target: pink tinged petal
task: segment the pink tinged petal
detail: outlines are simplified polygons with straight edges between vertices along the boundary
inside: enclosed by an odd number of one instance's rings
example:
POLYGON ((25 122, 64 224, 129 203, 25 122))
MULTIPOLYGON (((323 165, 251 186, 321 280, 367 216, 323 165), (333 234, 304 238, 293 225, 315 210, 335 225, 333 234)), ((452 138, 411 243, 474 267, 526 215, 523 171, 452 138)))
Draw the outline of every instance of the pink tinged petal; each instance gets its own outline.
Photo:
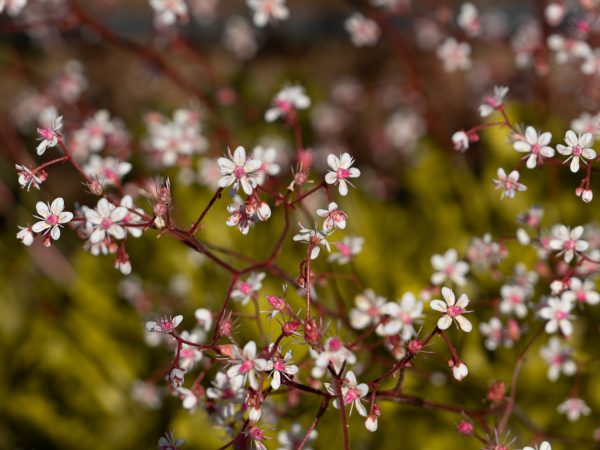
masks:
POLYGON ((558 322, 555 320, 551 320, 546 323, 545 328, 546 333, 551 334, 557 331, 558 327, 558 322))
POLYGON ((101 217, 109 217, 112 209, 110 204, 105 198, 101 198, 103 199, 100 199, 97 205, 96 209, 98 213, 101 217))
POLYGON ((281 384, 281 376, 279 372, 278 371, 274 371, 273 376, 272 383, 271 381, 271 386, 274 390, 278 390, 281 384))
POLYGON ((218 164, 221 169, 221 170, 223 174, 223 170, 225 170, 225 173, 229 173, 233 172, 236 166, 234 162, 228 158, 223 157, 219 157, 217 161, 218 164))
POLYGON ((451 306, 455 304, 456 300, 454 292, 449 288, 447 287, 443 287, 441 291, 443 297, 448 305, 451 306))
POLYGON ((571 335, 573 330, 573 326, 571 322, 568 320, 564 319, 559 321, 559 324, 561 332, 566 336, 570 336, 571 335))
POLYGON ((61 234, 60 229, 58 226, 53 226, 50 233, 53 240, 57 240, 59 239, 61 234))
POLYGON ((525 133, 525 137, 528 143, 533 144, 537 143, 538 141, 538 136, 536 131, 533 127, 529 126, 528 126, 525 133))
POLYGON ((99 242, 104 239, 106 234, 104 230, 100 229, 95 229, 90 236, 89 239, 91 243, 95 244, 99 242))
POLYGON ((565 141, 569 146, 573 147, 579 144, 577 136, 572 130, 568 130, 565 135, 565 141))
POLYGON ((336 183, 337 179, 337 176, 335 172, 328 172, 325 176, 325 180, 328 184, 332 184, 336 183))
POLYGON ((32 226, 32 231, 36 233, 40 233, 44 231, 49 228, 51 226, 44 221, 39 221, 32 226))
POLYGON ((465 332, 470 332, 472 329, 472 325, 470 321, 468 319, 461 315, 455 317, 455 319, 459 327, 465 332))
POLYGON ((70 222, 73 218, 73 214, 70 212, 62 212, 59 216, 59 223, 63 224, 66 223, 70 222))
POLYGON ((448 315, 442 315, 444 316, 440 317, 437 323, 437 327, 442 330, 445 330, 449 328, 452 322, 452 318, 448 315))
POLYGON ((349 169, 349 174, 347 175, 351 178, 355 178, 359 177, 361 173, 359 169, 354 167, 349 169))
POLYGON ((537 141, 538 145, 542 146, 546 146, 550 143, 552 138, 552 134, 549 132, 543 132, 539 137, 537 141))
POLYGON ((227 175, 222 177, 218 180, 218 185, 220 188, 224 188, 234 183, 236 179, 235 176, 231 175, 227 175))
POLYGON ((241 185, 243 190, 247 195, 251 195, 253 191, 253 186, 248 177, 246 176, 245 176, 241 178, 241 185))
POLYGON ((318 256, 320 252, 320 247, 316 246, 311 251, 310 259, 316 259, 318 256))
POLYGON ((339 158, 333 154, 329 154, 327 158, 327 162, 333 171, 337 171, 340 167, 341 163, 339 158))
POLYGON ((246 160, 246 153, 244 147, 240 146, 238 146, 235 150, 233 156, 233 162, 234 162, 236 166, 242 166, 245 164, 246 160))
POLYGON ((349 153, 343 153, 341 156, 340 163, 340 167, 342 168, 349 169, 352 164, 352 158, 349 153))
POLYGON ((347 184, 345 180, 339 180, 339 191, 340 195, 345 196, 348 194, 348 188, 347 184))
POLYGON ((52 203, 50 207, 50 212, 54 215, 59 216, 62 211, 63 211, 64 207, 64 201, 62 197, 57 197, 52 203))
POLYGON ((118 208, 114 209, 110 215, 110 217, 112 221, 117 222, 121 221, 127 216, 128 212, 127 208, 121 207, 116 207, 118 208))
POLYGON ((254 365, 255 369, 259 371, 263 371, 266 370, 267 366, 267 362, 265 359, 259 358, 254 360, 254 365))
POLYGON ((50 211, 47 204, 43 202, 37 202, 36 205, 36 210, 39 215, 44 218, 48 217, 50 215, 50 211))
POLYGON ((469 303, 469 300, 467 295, 463 293, 461 295, 456 303, 456 306, 464 310, 469 303))
POLYGON ((513 145, 513 146, 516 151, 526 153, 531 151, 531 145, 523 141, 516 141, 513 145))
POLYGON ((592 143, 593 141, 593 137, 591 133, 586 133, 582 135, 579 140, 579 144, 580 146, 585 148, 589 147, 592 143))
POLYGON ((548 158, 549 158, 553 157, 555 153, 554 149, 548 146, 543 146, 540 150, 540 154, 545 157, 548 158))
POLYGON ((526 162, 526 167, 529 169, 533 169, 536 167, 537 163, 537 156, 533 153, 529 155, 526 162))
POLYGON ((367 413, 365 406, 359 401, 361 400, 356 400, 354 403, 359 414, 360 415, 364 417, 368 414, 367 413))
POLYGON ((596 157, 596 153, 593 149, 589 148, 587 148, 582 151, 582 156, 587 159, 595 159, 596 157))
POLYGON ((434 310, 441 312, 446 313, 447 309, 447 305, 444 301, 437 299, 430 301, 430 307, 434 310))
POLYGON ((575 173, 578 172, 579 168, 579 157, 574 157, 571 159, 570 168, 571 172, 575 173))
POLYGON ((124 239, 126 235, 125 230, 124 228, 118 225, 114 224, 113 223, 108 230, 109 234, 111 234, 115 239, 119 240, 124 239))

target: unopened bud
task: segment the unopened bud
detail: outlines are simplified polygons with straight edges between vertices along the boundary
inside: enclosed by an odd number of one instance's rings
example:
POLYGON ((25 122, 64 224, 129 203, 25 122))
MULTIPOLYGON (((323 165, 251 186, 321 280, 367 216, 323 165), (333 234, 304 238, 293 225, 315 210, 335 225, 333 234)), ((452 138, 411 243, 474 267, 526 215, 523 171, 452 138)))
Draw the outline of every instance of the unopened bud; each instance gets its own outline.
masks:
POLYGON ((464 420, 457 425, 457 431, 464 436, 468 436, 472 435, 474 431, 474 427, 472 423, 468 421, 464 420))
POLYGON ((378 426, 378 418, 374 415, 368 415, 365 420, 365 426, 367 430, 371 432, 375 432, 377 430, 378 426))
POLYGON ((88 183, 88 187, 91 193, 98 196, 102 195, 102 194, 104 190, 102 183, 100 183, 97 179, 93 179, 88 183))

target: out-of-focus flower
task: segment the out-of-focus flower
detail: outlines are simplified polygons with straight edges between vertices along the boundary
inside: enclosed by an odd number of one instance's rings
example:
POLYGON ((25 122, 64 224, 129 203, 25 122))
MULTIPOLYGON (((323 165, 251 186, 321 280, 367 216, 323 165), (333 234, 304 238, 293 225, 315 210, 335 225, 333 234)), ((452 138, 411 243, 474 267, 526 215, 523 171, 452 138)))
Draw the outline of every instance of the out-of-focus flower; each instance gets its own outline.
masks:
POLYGON ((300 232, 293 236, 293 240, 295 241, 308 243, 311 247, 310 259, 316 259, 320 252, 320 246, 324 247, 329 251, 331 251, 330 245, 326 238, 327 234, 319 230, 313 229, 308 229, 304 227, 300 222, 299 224, 300 228, 300 232))
POLYGON ((471 47, 468 43, 464 42, 461 43, 457 42, 455 38, 449 37, 438 47, 437 52, 438 57, 442 60, 445 71, 450 73, 458 70, 462 70, 464 71, 470 69, 472 65, 470 57, 471 47))
POLYGON ((253 18, 254 24, 258 27, 265 27, 269 21, 273 21, 286 20, 289 16, 289 10, 286 5, 286 0, 247 0, 247 4, 253 10, 253 18))
POLYGON ((549 248, 555 251, 558 251, 557 256, 563 256, 565 262, 570 263, 578 252, 585 252, 589 247, 589 243, 581 238, 583 236, 584 230, 583 226, 578 226, 572 229, 564 225, 559 224, 552 227, 552 237, 549 242, 549 248))
POLYGON ((516 192, 521 192, 526 190, 527 188, 525 185, 519 182, 519 172, 515 170, 511 171, 508 176, 502 167, 497 170, 497 177, 499 178, 493 180, 494 185, 495 183, 496 190, 503 189, 501 196, 501 200, 505 197, 512 199, 515 196, 516 192))
POLYGON ((431 258, 431 264, 436 271, 431 277, 432 284, 439 285, 449 281, 461 286, 466 285, 466 276, 469 270, 469 264, 463 261, 459 261, 457 251, 454 249, 448 249, 444 255, 433 255, 431 258))
POLYGON ((570 313, 574 305, 568 300, 552 297, 548 299, 547 305, 540 309, 539 316, 543 319, 548 320, 545 326, 545 330, 549 335, 559 330, 563 335, 567 337, 571 336, 573 329, 573 325, 570 320, 574 318, 570 313))
POLYGON ((370 46, 374 46, 378 41, 380 34, 380 29, 376 22, 363 16, 361 13, 353 13, 345 22, 345 27, 350 36, 352 42, 356 47, 370 46))
POLYGON ((47 148, 51 148, 57 145, 60 136, 60 132, 62 128, 62 123, 63 117, 61 116, 51 118, 46 125, 41 128, 37 128, 37 132, 40 136, 39 140, 41 140, 36 149, 38 155, 43 155, 47 148))
POLYGON ((285 118, 289 120, 295 112, 295 110, 299 110, 306 109, 310 106, 311 102, 310 98, 306 95, 303 86, 291 85, 283 88, 276 96, 272 102, 272 106, 265 112, 265 120, 268 122, 273 122, 281 117, 285 118))
POLYGON ((571 397, 566 400, 557 406, 557 411, 562 414, 565 414, 570 422, 574 422, 578 420, 582 415, 585 416, 589 415, 591 413, 591 409, 587 405, 584 400, 576 397, 571 397))

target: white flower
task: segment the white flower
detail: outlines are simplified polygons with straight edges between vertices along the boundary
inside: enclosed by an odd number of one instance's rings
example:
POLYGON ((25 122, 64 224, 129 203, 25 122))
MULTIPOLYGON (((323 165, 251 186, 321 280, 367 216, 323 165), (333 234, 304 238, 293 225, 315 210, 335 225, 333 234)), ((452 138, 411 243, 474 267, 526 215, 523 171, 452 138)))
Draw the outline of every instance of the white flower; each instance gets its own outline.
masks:
MULTIPOLYGON (((349 414, 351 414, 354 406, 360 415, 364 417, 367 415, 367 411, 365 407, 362 403, 362 399, 368 394, 369 389, 367 384, 365 383, 358 384, 355 374, 351 371, 348 371, 342 381, 341 390, 342 398, 344 405, 351 404, 349 414)), ((325 383, 326 390, 332 395, 337 397, 332 401, 335 408, 339 409, 340 406, 338 401, 336 388, 331 383, 325 383)))
POLYGON ((574 132, 579 133, 591 133, 595 137, 600 137, 600 115, 599 113, 592 115, 584 111, 581 115, 571 121, 570 127, 574 132))
POLYGON ((245 397, 244 382, 244 378, 242 375, 231 377, 222 372, 218 372, 212 382, 210 387, 206 390, 206 397, 213 400, 220 416, 225 419, 232 418, 235 414, 235 404, 242 403, 245 397))
POLYGON ((457 301, 453 290, 446 287, 443 287, 441 291, 444 301, 437 299, 431 300, 430 307, 435 310, 445 314, 438 320, 437 325, 439 329, 444 330, 448 329, 454 320, 459 328, 466 332, 470 332, 472 329, 472 323, 461 314, 469 312, 465 310, 469 302, 467 295, 463 293, 457 301))
POLYGON ((19 230, 20 231, 16 234, 17 239, 21 241, 23 245, 27 246, 31 246, 33 243, 34 239, 34 235, 31 229, 31 227, 24 227, 18 226, 19 230))
POLYGON ((92 225, 93 230, 89 238, 90 242, 93 244, 97 243, 111 236, 118 240, 126 238, 126 233, 125 229, 119 222, 123 221, 129 211, 123 206, 116 207, 105 198, 100 198, 95 209, 90 208, 85 211, 86 220, 92 225))
POLYGON ((570 376, 576 373, 577 367, 572 357, 572 348, 567 345, 561 345, 559 337, 552 336, 549 341, 548 345, 541 348, 540 353, 542 357, 548 365, 548 377, 551 381, 555 381, 558 379, 561 372, 568 376, 570 376))
POLYGON ((334 245, 338 252, 335 252, 328 256, 328 262, 336 262, 341 265, 349 262, 357 255, 361 252, 364 242, 364 238, 352 236, 345 236, 342 241, 335 242, 334 245))
POLYGON ((331 169, 325 176, 325 181, 329 184, 338 184, 339 193, 343 196, 346 196, 348 192, 347 184, 351 184, 348 180, 348 178, 356 178, 360 176, 360 169, 352 167, 354 160, 349 153, 343 153, 340 158, 339 158, 333 154, 329 154, 326 161, 331 169))
POLYGON ((123 176, 124 176, 131 171, 132 167, 131 163, 127 162, 121 161, 113 157, 109 157, 103 158, 98 155, 92 155, 83 169, 90 177, 97 179, 104 185, 119 185, 123 176))
POLYGON ((181 322, 183 319, 183 315, 178 315, 172 318, 170 317, 164 317, 157 321, 148 321, 146 324, 146 331, 167 334, 171 333, 181 322))
POLYGON ((524 318, 527 314, 528 310, 525 302, 527 295, 527 291, 520 286, 514 285, 503 285, 500 291, 502 299, 500 303, 500 312, 503 314, 508 314, 513 313, 520 318, 524 318))
POLYGON ((18 16, 27 5, 28 0, 0 0, 0 14, 5 10, 9 16, 14 17, 18 16))
POLYGON ((258 170, 259 174, 258 179, 258 184, 264 184, 267 175, 271 176, 275 176, 279 174, 281 169, 279 164, 276 162, 277 158, 277 150, 273 147, 269 147, 265 148, 261 146, 255 146, 252 152, 252 159, 258 160, 262 163, 258 170))
POLYGON ((472 64, 470 59, 471 47, 467 42, 458 43, 455 38, 449 37, 437 48, 437 56, 442 60, 445 72, 453 72, 457 70, 467 70, 471 68, 472 64))
POLYGON ((595 305, 600 303, 600 295, 595 288, 595 283, 591 280, 582 280, 576 277, 571 277, 569 284, 569 289, 564 291, 561 296, 564 299, 573 303, 586 303, 590 305, 595 305))
POLYGON ((481 117, 487 117, 493 113, 497 109, 501 108, 503 105, 504 98, 508 92, 508 87, 500 86, 494 86, 494 95, 484 97, 483 102, 479 107, 479 110, 481 117))
POLYGON ((235 192, 239 189, 240 183, 243 190, 247 195, 251 195, 258 182, 259 175, 258 171, 262 164, 260 160, 254 159, 247 159, 244 147, 238 146, 232 155, 230 149, 228 158, 222 157, 217 161, 220 168, 221 176, 218 183, 219 187, 224 188, 228 186, 233 185, 235 192))
POLYGON ((435 285, 440 285, 448 281, 450 281, 460 286, 466 285, 466 275, 469 270, 469 264, 463 261, 458 261, 458 255, 456 249, 448 249, 444 255, 435 254, 431 258, 431 263, 433 267, 437 272, 432 275, 431 279, 431 283, 435 285))
POLYGON ((416 334, 414 327, 415 321, 423 318, 423 303, 414 296, 411 292, 407 292, 402 297, 399 303, 388 303, 383 307, 383 312, 391 317, 383 326, 383 334, 387 336, 393 335, 400 333, 402 341, 407 341, 416 334))
POLYGON ((533 127, 529 126, 526 129, 525 136, 515 141, 513 147, 519 152, 530 153, 522 159, 526 159, 526 164, 527 168, 532 169, 543 162, 542 157, 549 158, 553 157, 555 153, 553 148, 548 145, 550 143, 552 136, 550 132, 545 132, 538 135, 537 131, 533 127))
MULTIPOLYGON (((303 440, 306 434, 300 424, 294 422, 289 431, 280 431, 277 438, 278 440, 279 446, 276 450, 297 450, 300 444, 303 440)), ((318 434, 316 430, 312 430, 308 437, 307 444, 315 440, 318 434)), ((312 447, 306 445, 302 448, 305 450, 312 450, 312 447)))
POLYGON ((370 46, 374 46, 378 41, 380 34, 380 29, 376 22, 363 16, 361 13, 354 13, 349 17, 347 18, 344 24, 346 30, 350 35, 352 43, 357 47, 370 46))
POLYGON ((455 132, 452 136, 452 141, 454 146, 454 150, 461 152, 465 152, 469 147, 470 140, 468 134, 463 130, 455 132))
POLYGON ((156 26, 159 27, 169 26, 175 24, 177 20, 184 22, 187 20, 188 12, 187 3, 183 0, 149 0, 151 6, 154 10, 155 13, 154 18, 156 26))
MULTIPOLYGON (((374 325, 380 323, 385 311, 387 299, 381 296, 376 295, 372 289, 367 289, 355 297, 356 308, 352 309, 349 314, 349 318, 351 326, 356 329, 363 329, 370 325, 374 325)), ((383 332, 382 326, 378 326, 376 330, 383 332)))
POLYGON ((468 374, 468 368, 463 362, 459 362, 461 363, 457 365, 453 365, 452 370, 454 378, 458 381, 462 381, 468 374))
POLYGON ((515 170, 511 171, 509 175, 507 176, 503 168, 499 168, 497 171, 497 175, 498 179, 492 180, 496 187, 496 190, 503 189, 501 196, 502 200, 505 196, 512 199, 517 192, 525 191, 527 187, 521 183, 519 183, 519 172, 515 170))
POLYGON ((547 305, 539 310, 540 317, 548 321, 545 326, 545 331, 549 334, 554 333, 560 329, 560 331, 564 336, 568 337, 572 334, 573 326, 570 320, 574 318, 570 313, 573 307, 573 303, 567 300, 553 297, 548 300, 547 305))
POLYGON ((210 310, 204 308, 200 308, 195 310, 194 315, 197 321, 198 326, 205 332, 207 332, 211 330, 213 320, 212 313, 210 310))
MULTIPOLYGON (((121 199, 120 206, 126 208, 127 212, 125 216, 122 220, 123 224, 133 225, 142 223, 143 221, 141 214, 145 214, 143 210, 139 208, 134 208, 132 196, 126 195, 121 199), (138 214, 134 213, 133 211, 137 212, 138 214)), ((126 229, 129 234, 134 237, 137 238, 141 236, 143 232, 143 227, 139 226, 127 226, 126 229)))
MULTIPOLYGON (((195 346, 186 343, 182 343, 179 353, 179 364, 182 369, 188 371, 193 369, 194 365, 202 359, 203 355, 201 351, 195 346)), ((180 335, 181 338, 189 342, 200 344, 204 336, 199 333, 190 333, 187 331, 183 331, 180 335)))
POLYGON ((62 123, 63 117, 59 116, 51 119, 49 124, 43 128, 37 128, 37 132, 40 136, 41 141, 38 145, 36 149, 38 155, 43 155, 47 148, 51 148, 57 145, 62 127, 62 123))
POLYGON ((26 167, 21 165, 15 164, 15 168, 18 172, 18 181, 20 186, 28 191, 33 187, 34 188, 39 190, 41 185, 45 178, 44 176, 38 175, 30 169, 26 167))
POLYGON ((600 49, 596 47, 593 51, 589 51, 585 56, 585 60, 581 66, 581 72, 587 75, 591 75, 600 76, 600 49))
POLYGON ((591 410, 586 404, 583 399, 572 397, 566 400, 557 406, 557 411, 562 414, 566 414, 567 418, 571 422, 577 421, 582 415, 586 416, 590 414, 591 410))
POLYGON ((586 58, 592 54, 591 48, 589 46, 585 41, 565 37, 559 34, 551 34, 547 40, 548 48, 555 52, 555 56, 557 64, 564 64, 571 60, 578 58, 586 58))
POLYGON ((271 387, 275 390, 280 388, 282 375, 286 379, 291 380, 296 373, 298 373, 299 367, 293 364, 292 363, 292 354, 291 350, 285 354, 283 358, 279 357, 275 357, 267 362, 266 371, 272 371, 272 378, 271 387))
POLYGON ((344 364, 349 365, 355 364, 357 359, 353 352, 344 346, 343 341, 338 337, 333 337, 327 338, 323 351, 319 353, 311 349, 310 352, 311 356, 315 359, 315 365, 310 374, 315 378, 321 378, 330 364, 331 364, 336 372, 339 372, 344 364))
POLYGON ((265 114, 265 120, 268 122, 273 122, 281 117, 288 118, 292 116, 296 110, 305 109, 309 107, 311 103, 310 98, 306 95, 303 86, 291 85, 283 88, 276 96, 272 102, 272 107, 267 110, 265 114))
POLYGON ((588 242, 580 238, 582 237, 584 230, 583 226, 578 226, 572 229, 564 225, 558 225, 552 226, 552 235, 553 235, 548 244, 551 250, 558 251, 557 256, 563 255, 564 260, 568 263, 571 262, 576 253, 586 251, 589 247, 588 242))
POLYGON ((59 240, 61 233, 60 228, 66 223, 70 222, 73 218, 73 213, 64 211, 64 201, 62 197, 57 197, 50 205, 39 201, 36 205, 36 210, 38 214, 37 218, 41 219, 32 226, 31 230, 36 233, 42 233, 45 235, 49 234, 53 240, 59 240))
POLYGON ((247 304, 260 290, 262 287, 262 280, 265 278, 266 274, 261 272, 262 273, 251 273, 245 281, 239 280, 236 284, 234 289, 231 294, 232 300, 239 302, 243 306, 247 304))
POLYGON ((483 322, 479 324, 479 330, 482 335, 486 337, 484 344, 485 348, 490 351, 493 351, 497 349, 502 342, 506 347, 511 347, 513 343, 509 336, 508 337, 503 328, 502 323, 497 317, 493 317, 487 322, 483 322))
POLYGON ((311 246, 310 255, 310 259, 316 259, 320 252, 320 246, 326 247, 328 251, 331 251, 329 242, 326 240, 327 234, 319 230, 314 229, 308 229, 304 227, 301 223, 299 223, 300 229, 299 233, 293 236, 294 241, 306 242, 311 246))
POLYGON ((254 29, 246 19, 240 16, 234 16, 226 21, 223 39, 224 46, 234 53, 240 60, 249 60, 255 55, 258 49, 258 44, 255 35, 254 29))
POLYGON ((565 162, 571 160, 570 166, 570 170, 574 173, 578 172, 580 165, 580 161, 587 165, 588 160, 594 160, 596 157, 596 152, 591 148, 590 148, 593 142, 593 135, 590 133, 585 133, 582 135, 576 135, 574 131, 568 130, 565 135, 565 142, 567 145, 558 144, 556 148, 559 153, 568 157, 565 162))
POLYGON ((481 25, 480 20, 477 8, 471 3, 467 2, 462 4, 457 20, 458 26, 470 37, 474 37, 480 35, 481 25))
POLYGON ((265 27, 270 20, 276 21, 279 20, 286 20, 289 16, 289 10, 284 2, 287 0, 247 0, 247 4, 253 11, 253 18, 254 24, 258 27, 265 27))
POLYGON ((316 211, 317 215, 325 219, 323 223, 323 231, 328 232, 332 231, 335 228, 342 230, 346 228, 347 214, 338 207, 337 203, 331 202, 328 206, 327 210, 323 209, 319 209, 316 211))
POLYGON ((171 431, 167 433, 166 432, 165 436, 160 438, 158 443, 157 450, 178 450, 180 446, 184 444, 184 439, 174 439, 174 433, 175 432, 171 431))
POLYGON ((231 360, 232 366, 227 371, 227 376, 233 378, 239 375, 243 376, 244 383, 248 380, 251 387, 256 390, 260 387, 256 375, 256 371, 264 371, 267 366, 267 362, 265 359, 256 357, 257 348, 255 341, 249 341, 241 351, 237 346, 233 347, 233 356, 231 360))
POLYGON ((546 441, 543 442, 542 442, 538 449, 536 445, 536 447, 535 449, 532 447, 528 446, 523 448, 522 450, 553 450, 551 448, 551 447, 550 443, 546 441))

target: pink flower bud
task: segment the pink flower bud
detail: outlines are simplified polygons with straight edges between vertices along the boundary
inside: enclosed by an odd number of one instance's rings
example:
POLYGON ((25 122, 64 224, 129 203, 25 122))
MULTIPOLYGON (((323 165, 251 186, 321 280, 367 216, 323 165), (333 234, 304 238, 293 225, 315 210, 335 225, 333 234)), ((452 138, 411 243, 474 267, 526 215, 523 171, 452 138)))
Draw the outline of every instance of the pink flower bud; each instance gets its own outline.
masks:
POLYGON ((88 187, 91 193, 98 196, 102 195, 102 194, 104 190, 102 183, 100 183, 97 179, 93 179, 88 183, 88 187))
POLYGON ((286 304, 285 300, 275 296, 269 295, 267 295, 266 298, 269 303, 274 309, 278 311, 282 311, 286 308, 286 304))
POLYGON ((412 339, 408 344, 408 349, 411 354, 415 354, 419 353, 422 349, 423 347, 423 343, 416 339, 412 339))
POLYGON ((312 345, 320 342, 321 338, 321 334, 317 325, 314 320, 310 320, 305 323, 304 331, 304 335, 307 342, 312 345))
POLYGON ((464 436, 468 436, 472 435, 474 431, 474 427, 472 423, 465 420, 462 420, 457 426, 457 431, 464 436))
POLYGON ((282 329, 282 333, 286 336, 290 336, 296 332, 300 325, 299 321, 294 320, 294 321, 287 322, 283 325, 282 329))
POLYGON ((302 149, 297 152, 297 157, 299 166, 301 167, 302 171, 308 172, 312 164, 313 159, 313 155, 311 150, 309 149, 302 149))

